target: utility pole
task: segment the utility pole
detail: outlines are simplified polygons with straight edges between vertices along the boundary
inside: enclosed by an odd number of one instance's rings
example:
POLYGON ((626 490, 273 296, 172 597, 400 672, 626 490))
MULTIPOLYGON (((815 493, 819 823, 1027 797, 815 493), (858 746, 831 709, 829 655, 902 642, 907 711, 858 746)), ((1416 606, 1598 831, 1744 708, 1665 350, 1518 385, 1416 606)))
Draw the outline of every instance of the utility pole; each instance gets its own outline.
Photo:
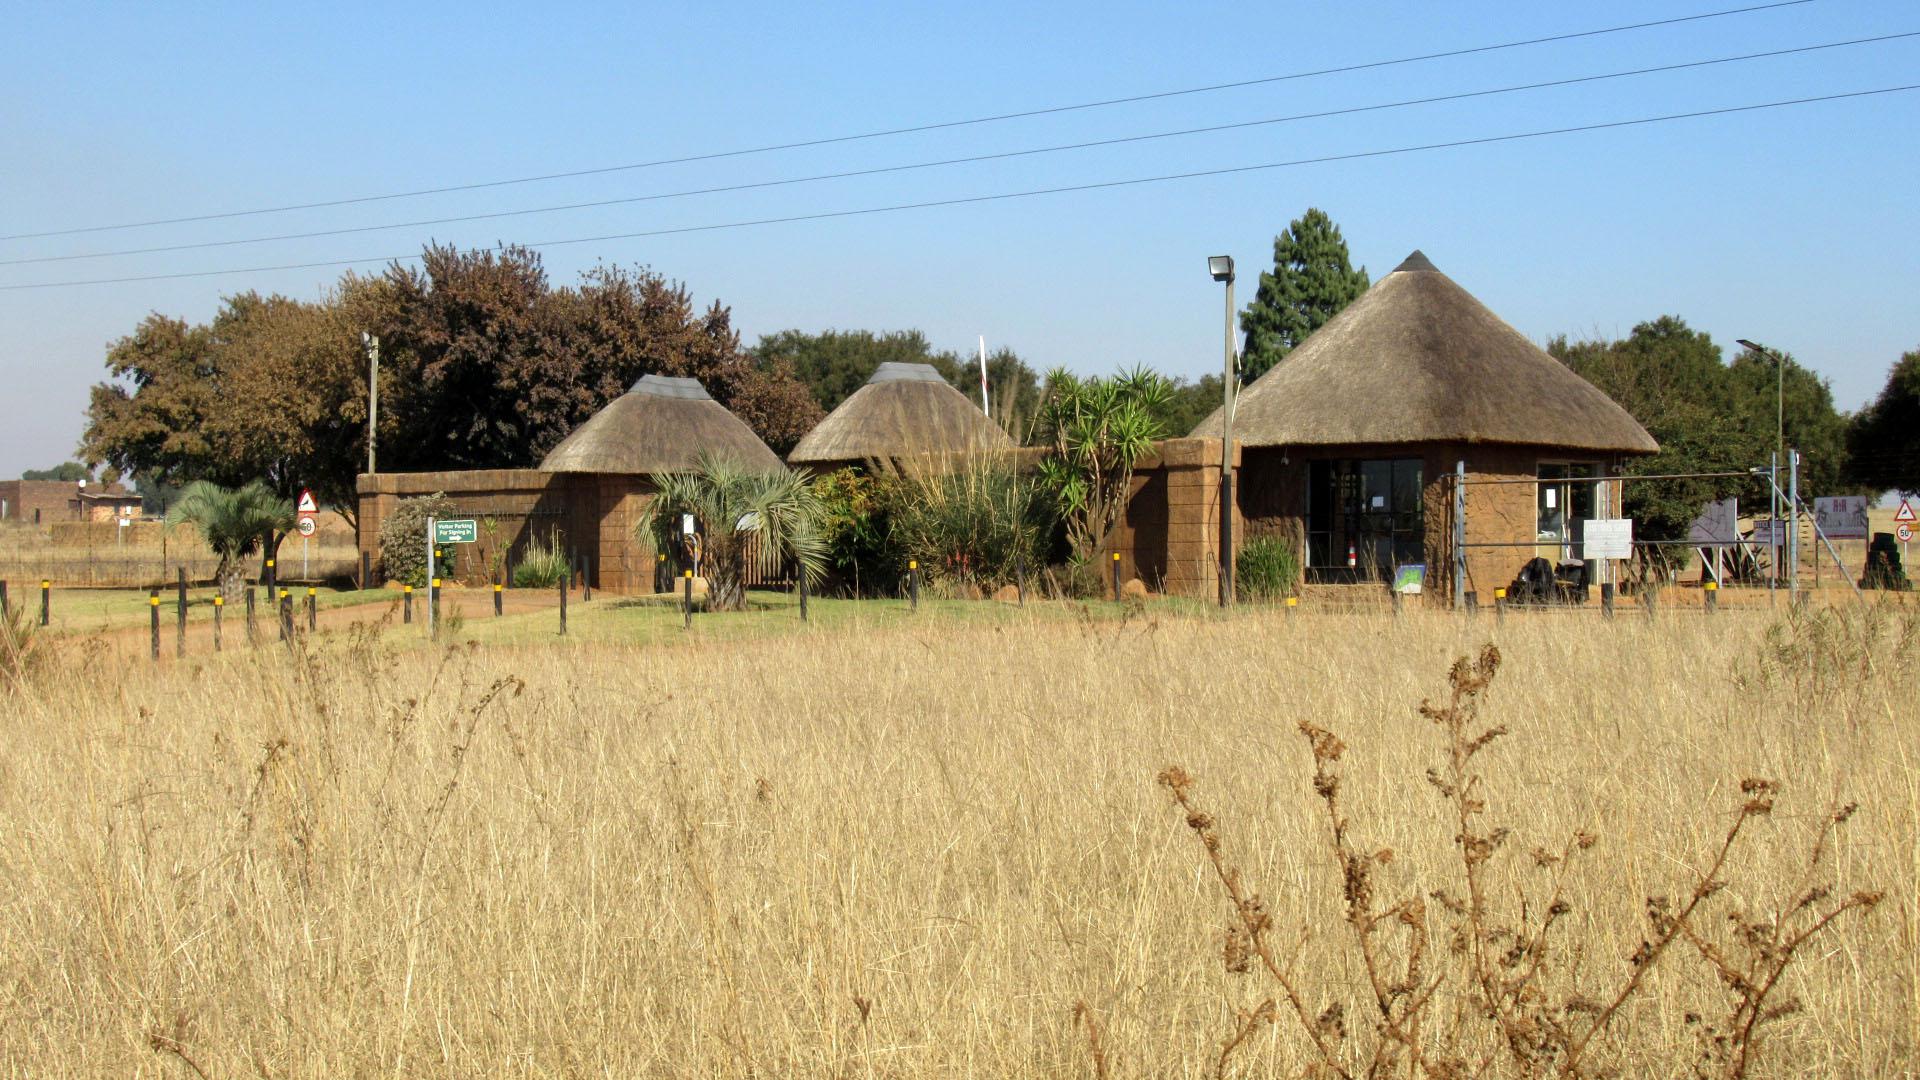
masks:
POLYGON ((369 410, 367 440, 367 473, 372 474, 377 473, 376 462, 376 449, 379 363, 379 338, 364 331, 362 337, 363 343, 367 350, 370 365, 369 388, 369 410))
POLYGON ((1236 399, 1237 365, 1234 326, 1235 307, 1234 294, 1234 264, 1231 256, 1216 256, 1208 259, 1210 276, 1225 286, 1224 354, 1222 453, 1220 491, 1220 560, 1219 605, 1225 608, 1235 602, 1233 535, 1232 517, 1234 474, 1232 455, 1232 429, 1236 399))

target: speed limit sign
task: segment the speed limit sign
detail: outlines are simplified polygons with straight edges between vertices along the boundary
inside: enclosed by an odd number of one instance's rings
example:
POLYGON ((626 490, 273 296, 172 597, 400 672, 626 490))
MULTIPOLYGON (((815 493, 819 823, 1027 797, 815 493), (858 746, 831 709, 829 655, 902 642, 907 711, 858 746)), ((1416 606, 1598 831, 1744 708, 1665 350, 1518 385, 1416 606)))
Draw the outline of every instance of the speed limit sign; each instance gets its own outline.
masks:
POLYGON ((313 516, 303 514, 297 520, 297 530, 302 537, 310 537, 314 535, 316 530, 316 523, 313 516))
POLYGON ((1903 523, 1896 528, 1896 536, 1899 541, 1904 544, 1910 542, 1913 536, 1913 530, 1911 525, 1903 523))

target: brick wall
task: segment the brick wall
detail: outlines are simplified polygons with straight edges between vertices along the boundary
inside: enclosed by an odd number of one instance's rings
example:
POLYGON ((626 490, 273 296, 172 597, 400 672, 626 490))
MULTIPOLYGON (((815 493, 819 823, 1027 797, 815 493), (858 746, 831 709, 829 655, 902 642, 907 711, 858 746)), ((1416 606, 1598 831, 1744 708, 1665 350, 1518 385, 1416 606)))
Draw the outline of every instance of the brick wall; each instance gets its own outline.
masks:
MULTIPOLYGON (((1172 439, 1161 441, 1154 454, 1137 462, 1126 509, 1102 546, 1103 569, 1112 552, 1121 554, 1122 577, 1138 577, 1152 589, 1176 595, 1215 596, 1218 589, 1219 527, 1220 442, 1212 439, 1172 439)), ((1238 537, 1244 526, 1236 510, 1235 531, 1238 537)))
POLYGON ((486 584, 495 555, 503 555, 506 566, 518 560, 530 539, 554 537, 582 566, 594 588, 614 592, 651 591, 653 570, 651 545, 633 533, 654 488, 647 477, 562 474, 523 469, 364 474, 358 477, 360 548, 378 567, 380 529, 401 500, 444 492, 458 515, 478 520, 480 540, 458 554, 459 579, 468 584, 486 584))
POLYGON ((92 519, 96 509, 104 507, 99 516, 110 517, 118 513, 121 503, 130 503, 138 514, 139 499, 118 484, 103 488, 93 484, 87 489, 90 496, 100 496, 87 499, 87 514, 82 514, 78 485, 69 481, 43 481, 9 480, 0 482, 0 501, 5 504, 5 520, 12 522, 34 523, 51 524, 55 522, 92 519))

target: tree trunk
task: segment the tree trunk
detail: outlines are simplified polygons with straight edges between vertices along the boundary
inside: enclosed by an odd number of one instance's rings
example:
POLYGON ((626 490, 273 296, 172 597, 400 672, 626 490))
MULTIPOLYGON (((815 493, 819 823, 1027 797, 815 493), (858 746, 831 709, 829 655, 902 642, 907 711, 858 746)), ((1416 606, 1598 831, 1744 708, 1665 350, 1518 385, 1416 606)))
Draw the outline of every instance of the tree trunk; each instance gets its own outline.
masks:
POLYGON ((216 571, 216 580, 225 603, 230 606, 241 602, 245 586, 245 574, 241 559, 231 556, 223 555, 216 571))

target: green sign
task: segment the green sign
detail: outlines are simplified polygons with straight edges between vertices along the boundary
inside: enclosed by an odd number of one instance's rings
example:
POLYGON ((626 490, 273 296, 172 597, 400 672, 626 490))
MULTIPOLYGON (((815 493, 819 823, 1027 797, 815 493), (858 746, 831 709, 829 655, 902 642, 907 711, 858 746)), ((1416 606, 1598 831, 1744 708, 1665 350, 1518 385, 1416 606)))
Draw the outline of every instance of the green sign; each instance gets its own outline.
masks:
POLYGON ((477 522, 473 519, 436 520, 433 539, 435 544, 456 544, 477 542, 477 522))

